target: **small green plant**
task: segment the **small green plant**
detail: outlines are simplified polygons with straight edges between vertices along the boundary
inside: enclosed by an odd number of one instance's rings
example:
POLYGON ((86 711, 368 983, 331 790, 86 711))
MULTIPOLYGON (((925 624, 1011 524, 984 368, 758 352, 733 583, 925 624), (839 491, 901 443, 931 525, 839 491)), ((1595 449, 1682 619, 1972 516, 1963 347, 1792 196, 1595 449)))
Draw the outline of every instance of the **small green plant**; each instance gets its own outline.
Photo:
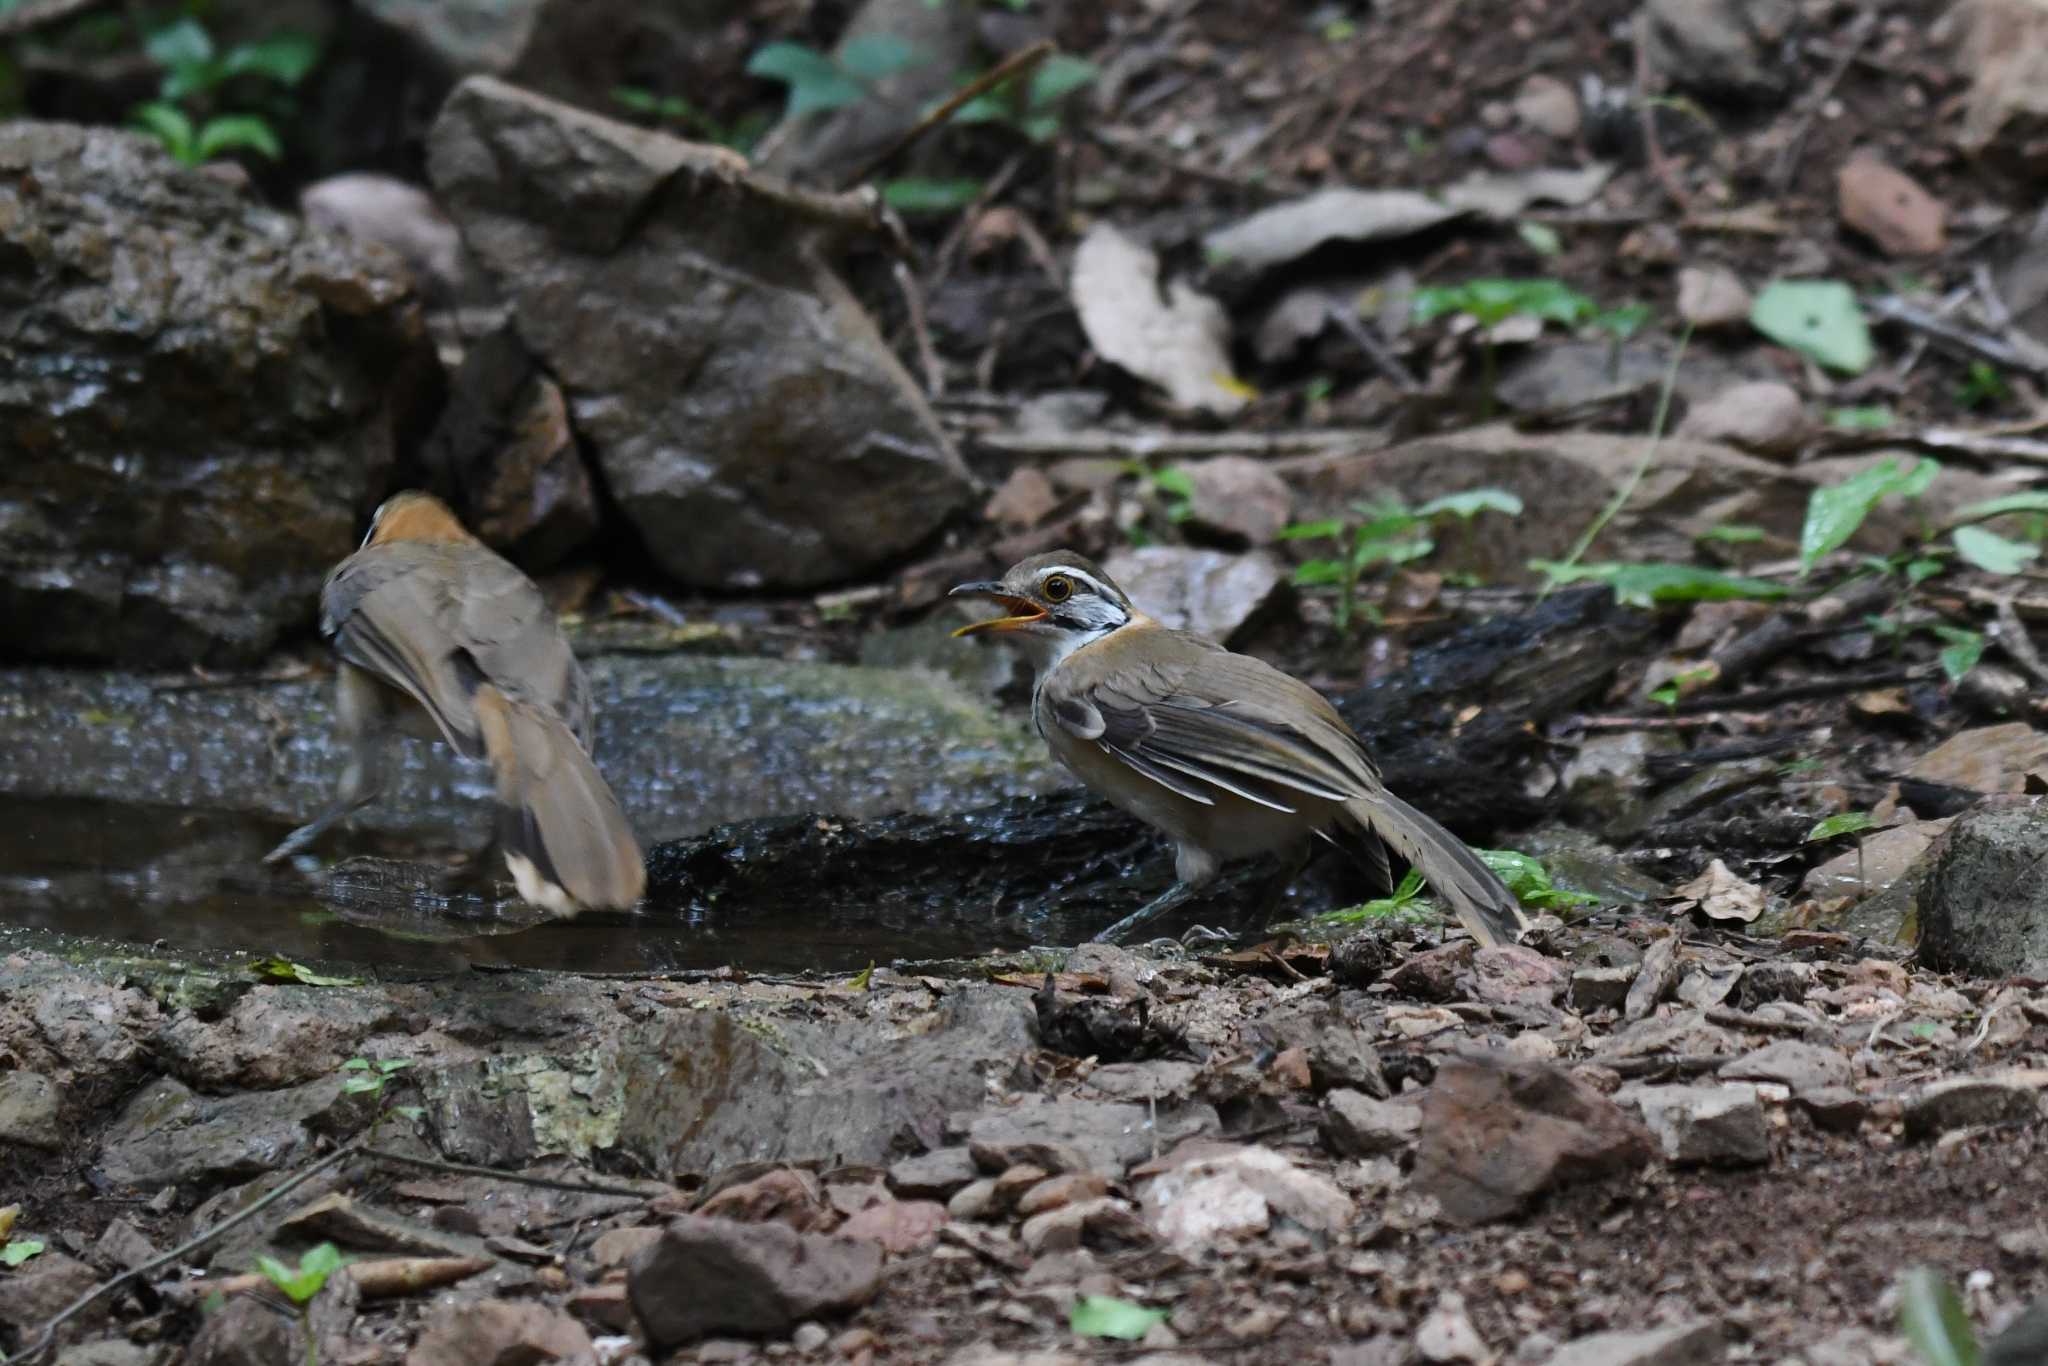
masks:
POLYGON ((1316 917, 1316 923, 1330 925, 1354 925, 1373 921, 1392 920, 1418 924, 1429 924, 1435 917, 1433 904, 1422 897, 1422 879, 1420 873, 1411 868, 1398 885, 1388 896, 1373 899, 1352 907, 1331 911, 1316 917))
POLYGON ((1828 425, 1835 429, 1845 431, 1879 431, 1888 429, 1895 424, 1895 415, 1889 407, 1883 404, 1833 408, 1828 415, 1828 425))
POLYGON ((827 54, 800 43, 785 40, 765 45, 751 56, 745 69, 748 74, 782 82, 787 88, 784 118, 841 108, 870 98, 879 82, 930 60, 907 41, 893 34, 871 34, 848 40, 836 54, 827 54))
POLYGON ((1648 694, 1650 699, 1672 708, 1693 688, 1712 682, 1719 677, 1719 668, 1710 662, 1695 668, 1681 671, 1648 694))
POLYGON ((1786 586, 1765 580, 1733 575, 1699 565, 1656 562, 1635 564, 1614 562, 1579 564, 1539 560, 1531 562, 1530 567, 1546 575, 1552 586, 1583 580, 1609 585, 1619 603, 1647 608, 1661 603, 1741 599, 1770 600, 1787 596, 1786 586))
POLYGON ((1336 624, 1340 637, 1349 637, 1358 609, 1358 585, 1367 570, 1379 564, 1397 565, 1428 556, 1437 546, 1430 529, 1438 521, 1455 518, 1465 524, 1469 534, 1472 522, 1481 512, 1494 511, 1510 517, 1519 516, 1523 506, 1519 498, 1503 489, 1485 488, 1444 496, 1411 510, 1394 500, 1352 504, 1352 516, 1291 525, 1280 532, 1282 539, 1328 539, 1337 543, 1338 556, 1307 560, 1297 568, 1293 581, 1297 587, 1337 589, 1336 624))
POLYGON ((374 1061, 359 1056, 344 1061, 340 1070, 345 1074, 342 1086, 342 1094, 358 1094, 381 1095, 387 1082, 398 1072, 411 1066, 410 1060, 390 1059, 374 1061))
POLYGON ((139 105, 131 112, 136 124, 157 138, 178 162, 195 166, 234 151, 252 151, 275 161, 283 152, 270 117, 290 114, 289 92, 303 81, 319 58, 318 43, 305 35, 286 33, 220 51, 205 26, 188 15, 155 30, 144 43, 145 52, 164 72, 157 99, 139 105), (221 108, 230 93, 270 106, 267 112, 227 112, 221 108))
POLYGON ((280 957, 251 960, 245 969, 262 981, 324 987, 340 987, 361 985, 363 979, 322 974, 302 964, 280 957))
POLYGON ((1133 1341, 1141 1339, 1154 1327, 1169 1318, 1166 1310, 1145 1307, 1116 1297, 1091 1295, 1077 1298, 1070 1312, 1069 1330, 1078 1336, 1133 1341))
POLYGON ((745 116, 729 127, 722 125, 685 97, 677 94, 660 94, 641 86, 616 86, 609 93, 613 103, 650 125, 671 127, 703 141, 729 147, 744 154, 748 152, 766 129, 767 117, 764 113, 745 116))
POLYGON ((2012 395, 2009 385, 1999 370, 1988 361, 1978 360, 1970 363, 1962 380, 1957 383, 1955 398, 1958 405, 1966 410, 1998 406, 2012 395))
POLYGON ((1852 288, 1841 281, 1778 281, 1766 287, 1754 300, 1750 321, 1762 334, 1828 368, 1857 375, 1868 369, 1876 355, 1867 322, 1852 288))
POLYGON ((1805 837, 1804 843, 1822 842, 1845 834, 1856 833, 1873 828, 1877 823, 1870 813, 1863 811, 1846 811, 1827 817, 1815 824, 1805 837))
POLYGON ((1100 70, 1088 60, 1056 52, 1039 63, 1025 78, 1014 78, 964 103, 950 121, 956 124, 996 123, 1012 128, 1034 143, 1048 142, 1060 129, 1060 107, 1067 97, 1096 80, 1100 70))
POLYGON ((1955 1289, 1937 1270, 1922 1265, 1904 1272, 1899 1285, 1899 1316, 1901 1331, 1927 1366, 1978 1366, 1983 1357, 1974 1331, 1955 1289))
POLYGON ((1908 466, 1890 457, 1835 484, 1816 489, 1810 496, 1800 538, 1801 575, 1808 574, 1820 559, 1850 540, 1882 498, 1895 495, 1911 499, 1925 492, 1942 467, 1935 461, 1924 458, 1908 466))
POLYGON ((1525 906, 1541 911, 1564 911, 1583 906, 1599 904, 1600 898, 1589 893, 1557 888, 1547 868, 1537 859, 1514 850, 1476 850, 1482 860, 1488 864, 1525 906))
POLYGON ((310 1319, 310 1303, 320 1292, 333 1272, 346 1265, 347 1260, 332 1243, 321 1243, 302 1254, 298 1267, 293 1268, 267 1255, 259 1255, 255 1269, 292 1302, 298 1314, 305 1339, 307 1366, 316 1366, 318 1360, 317 1341, 310 1319))
POLYGON ((1482 368, 1481 419, 1491 418, 1497 375, 1497 353, 1491 334, 1493 327, 1514 317, 1530 317, 1574 327, 1590 321, 1598 311, 1592 299, 1558 280, 1483 278, 1452 285, 1430 286, 1416 290, 1412 306, 1414 319, 1423 323, 1448 315, 1469 316, 1481 330, 1482 368))
POLYGON ((46 1244, 40 1240, 28 1239, 9 1241, 0 1247, 0 1265, 10 1269, 19 1267, 46 1250, 46 1244))

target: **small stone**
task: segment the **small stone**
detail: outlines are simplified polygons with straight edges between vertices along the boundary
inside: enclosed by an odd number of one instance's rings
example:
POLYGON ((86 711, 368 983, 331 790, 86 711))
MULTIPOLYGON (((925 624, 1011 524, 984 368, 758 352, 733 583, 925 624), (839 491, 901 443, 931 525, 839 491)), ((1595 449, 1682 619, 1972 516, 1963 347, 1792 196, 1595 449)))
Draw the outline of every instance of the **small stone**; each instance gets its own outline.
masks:
POLYGON ((1047 474, 1035 466, 1025 465, 1015 470, 990 498, 984 509, 984 518, 1000 528, 1016 530, 1035 526, 1059 506, 1061 498, 1047 474))
POLYGON ((968 1222, 990 1218, 997 1210, 995 1178, 981 1178, 955 1192, 947 1204, 948 1215, 953 1219, 968 1222))
POLYGON ((1705 1321, 1652 1330, 1604 1332, 1577 1339, 1563 1346, 1548 1358, 1545 1366, 1704 1366, 1721 1360, 1725 1334, 1719 1322, 1705 1321))
POLYGON ((630 1300, 651 1342, 662 1348, 722 1331, 784 1336, 798 1323, 824 1312, 858 1307, 871 1299, 879 1288, 884 1254, 875 1244, 798 1232, 778 1223, 746 1224, 686 1215, 669 1223, 660 1240, 635 1260, 628 1279, 630 1300))
POLYGON ((1471 998, 1485 1003, 1512 1006, 1546 1006, 1558 999, 1567 986, 1566 970, 1562 965, 1525 945, 1505 944, 1479 948, 1472 957, 1471 998))
POLYGON ((59 1121, 61 1093, 56 1083, 44 1074, 27 1071, 0 1072, 0 1144, 16 1144, 48 1151, 56 1151, 65 1147, 65 1137, 59 1121))
POLYGON ((1718 393, 1688 412, 1676 435, 1697 440, 1725 442, 1760 454, 1783 456, 1794 455, 1815 431, 1798 393, 1789 386, 1775 381, 1741 382, 1718 393))
POLYGON ((901 1198, 947 1199, 963 1187, 977 1179, 980 1173, 966 1147, 947 1147, 896 1162, 889 1168, 888 1179, 892 1190, 901 1198))
POLYGON ((592 1261, 601 1269, 625 1265, 661 1237, 661 1228, 652 1226, 637 1226, 607 1230, 596 1237, 591 1246, 592 1261))
POLYGON ((1890 256, 1923 256, 1941 252, 1946 246, 1946 210, 1944 204, 1906 174, 1868 154, 1852 157, 1838 172, 1838 200, 1843 222, 1871 239, 1882 250, 1890 256))
POLYGON ((875 1243, 892 1254, 905 1254, 932 1245, 949 1216, 945 1206, 933 1201, 902 1201, 888 1200, 862 1209, 849 1218, 837 1231, 840 1237, 875 1243))
POLYGON ((1050 1209, 1103 1197, 1108 1191, 1108 1181, 1098 1173, 1067 1173, 1041 1181, 1022 1194, 1016 1202, 1016 1213, 1027 1217, 1050 1209))
POLYGON ((1404 1151, 1416 1144, 1421 1124, 1421 1109, 1415 1104, 1380 1100, 1351 1090, 1333 1090, 1325 1097, 1320 1129, 1326 1144, 1340 1156, 1367 1157, 1404 1151))
POLYGON ((56 1366, 151 1366, 156 1354, 152 1348, 123 1338, 108 1338, 77 1344, 59 1351, 54 1360, 56 1366))
POLYGON ((1553 76, 1536 72, 1524 80, 1513 101, 1513 111, 1522 123, 1562 142, 1569 142, 1577 137, 1581 126, 1581 108, 1576 94, 1567 83, 1553 76))
POLYGON ((777 1221, 803 1233, 829 1226, 834 1213, 825 1202, 815 1177, 808 1172, 782 1167, 716 1192, 696 1212, 704 1217, 748 1222, 777 1221))
POLYGON ((1245 456, 1225 456, 1177 467, 1190 481, 1193 491, 1185 523, 1239 546, 1259 547, 1272 543, 1292 518, 1292 494, 1285 482, 1268 464, 1245 456))
POLYGON ((1683 320, 1700 329, 1747 326, 1753 306, 1753 296, 1733 271, 1723 266, 1684 266, 1678 273, 1678 312, 1683 320))
POLYGON ((1782 1040, 1758 1049, 1722 1066, 1718 1074, 1722 1079, 1772 1082, 1787 1086, 1796 1094, 1827 1088, 1846 1088, 1852 1078, 1848 1059, 1835 1050, 1795 1040, 1782 1040))
POLYGON ((1949 1078, 1926 1085, 1905 1100, 1903 1118, 1908 1139, 1924 1139, 1958 1128, 2033 1122, 2041 1117, 2041 1083, 2032 1074, 2009 1077, 1986 1075, 1949 1078))
POLYGON ((1668 1085, 1624 1087, 1615 1099, 1622 1104, 1636 1104, 1669 1162, 1724 1165, 1764 1164, 1770 1157, 1767 1121, 1755 1087, 1746 1083, 1715 1086, 1668 1085))
POLYGON ((595 1284, 578 1286, 573 1289, 567 1302, 569 1312, 606 1333, 619 1334, 631 1332, 634 1321, 626 1284, 619 1281, 608 1281, 595 1284))
POLYGON ((0 1324, 24 1330, 39 1326, 95 1285, 99 1278, 91 1266, 58 1252, 47 1251, 16 1269, 0 1276, 0 1324))
POLYGON ((142 1266, 158 1257, 158 1251, 145 1236, 132 1223, 117 1217, 107 1227, 94 1247, 94 1255, 106 1264, 128 1270, 142 1266))
POLYGON ((1070 1250, 1081 1245, 1104 1249, 1118 1249, 1150 1246, 1155 1240, 1153 1232, 1127 1203, 1110 1197, 1053 1208, 1025 1221, 1018 1237, 1032 1254, 1070 1250))
POLYGON ((442 1304, 430 1312, 424 1326, 405 1360, 407 1366, 515 1366, 529 1362, 593 1360, 596 1352, 587 1331, 572 1318, 533 1301, 485 1300, 479 1302, 442 1304))
MULTIPOLYGON (((185 1351, 184 1361, 191 1366, 272 1366, 302 1358, 302 1344, 296 1343, 293 1321, 254 1299, 234 1297, 215 1312, 206 1316, 185 1351)), ((417 1344, 406 1358, 407 1366, 425 1366, 441 1358, 422 1358, 417 1344)))
POLYGON ((995 1207, 1000 1210, 1015 1209, 1023 1194, 1046 1179, 1050 1172, 1027 1161, 1010 1167, 997 1177, 994 1194, 995 1207))
POLYGON ((1459 993, 1459 978, 1471 962, 1476 946, 1468 941, 1461 941, 1416 955, 1403 963, 1390 974, 1390 983, 1401 995, 1428 1001, 1447 1001, 1456 999, 1459 993))
POLYGON ((1799 1093, 1794 1099, 1819 1128, 1833 1132, 1852 1132, 1870 1115, 1871 1107, 1868 1099, 1848 1087, 1829 1086, 1799 1093))
POLYGON ((1627 997, 1628 990, 1636 975, 1635 966, 1595 966, 1576 969, 1572 975, 1569 1000, 1572 1008, 1582 1014, 1619 1007, 1627 997))
POLYGON ((825 1346, 830 1339, 829 1329, 814 1321, 808 1321, 798 1325, 791 1336, 791 1344, 796 1350, 806 1353, 816 1352, 825 1346))

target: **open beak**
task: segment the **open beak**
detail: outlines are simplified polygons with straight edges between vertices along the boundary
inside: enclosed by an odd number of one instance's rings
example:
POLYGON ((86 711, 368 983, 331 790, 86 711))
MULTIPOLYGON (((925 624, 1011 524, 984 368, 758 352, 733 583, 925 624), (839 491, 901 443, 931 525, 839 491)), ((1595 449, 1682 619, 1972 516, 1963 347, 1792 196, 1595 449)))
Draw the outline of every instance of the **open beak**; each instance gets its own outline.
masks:
POLYGON ((948 597, 984 597, 994 601, 1008 614, 964 625, 952 633, 954 639, 986 630, 1007 631, 1019 629, 1045 619, 1047 612, 1029 599, 1009 593, 1000 582, 981 581, 962 584, 950 590, 948 597))

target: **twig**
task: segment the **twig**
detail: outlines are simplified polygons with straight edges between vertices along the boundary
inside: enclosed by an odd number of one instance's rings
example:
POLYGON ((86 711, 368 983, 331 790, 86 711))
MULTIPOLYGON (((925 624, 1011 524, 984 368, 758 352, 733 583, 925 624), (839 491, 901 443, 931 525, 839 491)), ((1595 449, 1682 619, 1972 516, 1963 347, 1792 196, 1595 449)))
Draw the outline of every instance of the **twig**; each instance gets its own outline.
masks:
POLYGON ((1406 393, 1417 393, 1422 388, 1416 379, 1378 336, 1376 330, 1357 317, 1353 309, 1346 305, 1328 309, 1328 315, 1359 348, 1380 372, 1406 393))
POLYGON ((2048 671, 2025 626, 2020 620, 2014 604, 2016 593, 2008 592, 1999 595, 1994 606, 1996 625, 1992 634, 2007 655, 2039 685, 2048 686, 2048 671))
POLYGON ((1687 321, 1666 372, 1653 417, 1651 430, 1642 455, 1622 484, 1573 545, 1559 568, 1548 577, 1538 600, 1542 600, 1562 579, 1563 574, 1575 566, 1597 537, 1633 496, 1661 444, 1679 369, 1690 340, 1693 325, 1687 321))
POLYGON ((1321 429, 1273 433, 1196 433, 1155 430, 1136 432, 1097 430, 1068 433, 985 432, 972 435, 971 441, 991 453, 1022 457, 1107 456, 1141 460, 1153 456, 1194 457, 1218 455, 1246 455, 1258 457, 1318 455, 1367 449, 1383 439, 1380 433, 1365 430, 1321 429))
POLYGON ((1715 710, 1733 711, 1756 710, 1786 702, 1827 698, 1845 693, 1904 685, 1936 676, 1940 670, 1931 666, 1859 675, 1853 675, 1801 684, 1684 700, 1674 705, 1678 713, 1715 710))
POLYGON ((1893 585, 1880 574, 1857 579, 1795 610, 1777 614, 1756 629, 1741 635, 1710 657, 1718 672, 1716 682, 1724 686, 1739 681, 1783 655, 1811 634, 1831 627, 1841 620, 1875 610, 1894 594, 1893 585))
POLYGON ((376 1160, 417 1167, 449 1174, 486 1177, 511 1183, 581 1194, 603 1195, 645 1201, 652 1198, 653 1192, 594 1182, 581 1182, 526 1175, 485 1166, 449 1162, 378 1149, 364 1149, 364 1155, 376 1160))
POLYGON ((1871 308, 1876 315, 1924 333, 1938 343, 2040 378, 2048 377, 2048 349, 2016 333, 2001 337, 1963 327, 1896 296, 1884 296, 1872 301, 1871 308))
POLYGON ((1682 215, 1690 215, 1693 202, 1679 179, 1677 169, 1665 155, 1659 142, 1655 124, 1655 104, 1651 95, 1651 72, 1647 31, 1651 21, 1649 9, 1638 12, 1634 37, 1636 93, 1637 106, 1647 160, 1654 177, 1682 215))
POLYGON ((0 39, 12 38, 41 26, 86 11, 100 4, 104 0, 24 0, 18 4, 0 13, 0 39))
POLYGON ((1181 175, 1240 193, 1262 194, 1273 197, 1291 197, 1306 193, 1308 187, 1293 180, 1235 176, 1190 162, 1125 131, 1111 128, 1091 128, 1087 135, 1099 145, 1109 150, 1138 157, 1181 175))
POLYGON ((1604 733, 1672 729, 1677 730, 1710 728, 1731 720, 1717 711, 1683 716, 1624 715, 1573 718, 1559 725, 1556 734, 1561 737, 1577 733, 1604 733))
POLYGON ((988 181, 973 201, 964 209, 935 252, 925 283, 926 294, 934 293, 949 277, 957 256, 974 225, 981 215, 1006 189, 1023 166, 1025 154, 1019 153, 1009 158, 988 181))
POLYGON ((79 1297, 44 1324, 37 1337, 25 1345, 9 1360, 16 1363, 28 1361, 51 1346, 58 1328, 97 1300, 131 1282, 143 1279, 169 1266, 251 1218, 315 1176, 342 1161, 365 1150, 360 1142, 352 1142, 329 1154, 240 1211, 151 1260, 111 1278, 79 1297))
POLYGON ((859 166, 843 183, 846 190, 861 184, 935 127, 946 122, 965 104, 1001 84, 1028 71, 1055 51, 1057 45, 1050 39, 1044 39, 1009 57, 958 90, 915 122, 884 149, 859 166))
POLYGON ((1927 428, 1905 438, 1905 444, 1941 451, 1956 451, 1986 459, 2011 459, 2033 464, 2048 464, 2048 440, 1975 431, 1963 428, 1927 428))
POLYGON ((1836 52, 1834 65, 1821 82, 1810 93, 1787 142, 1781 151, 1770 180, 1776 196, 1782 197, 1796 178, 1810 132, 1823 107, 1831 98, 1850 67, 1876 30, 1877 13, 1873 7, 1865 6, 1852 21, 1843 42, 1836 52))
POLYGON ((892 274, 903 297, 913 341, 920 365, 924 371, 927 396, 935 398, 942 394, 945 386, 944 369, 934 349, 927 323, 923 298, 916 279, 906 262, 898 258, 893 264, 892 274))

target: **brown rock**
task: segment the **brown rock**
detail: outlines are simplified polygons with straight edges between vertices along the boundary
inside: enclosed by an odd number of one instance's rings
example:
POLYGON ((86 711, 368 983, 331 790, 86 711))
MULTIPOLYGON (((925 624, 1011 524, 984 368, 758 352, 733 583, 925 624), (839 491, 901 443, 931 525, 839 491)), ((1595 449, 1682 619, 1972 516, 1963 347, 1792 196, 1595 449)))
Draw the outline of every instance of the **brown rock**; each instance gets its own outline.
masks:
POLYGON ((466 1304, 444 1304, 431 1311, 418 1338, 405 1358, 406 1366, 528 1366, 551 1361, 575 1362, 595 1360, 595 1349, 587 1331, 572 1318, 533 1301, 485 1300, 466 1304))
POLYGON ((748 1224, 687 1215, 670 1223, 661 1239, 635 1260, 628 1281, 631 1302, 651 1342, 662 1348, 720 1332, 783 1336, 803 1320, 865 1304, 879 1289, 884 1254, 877 1244, 796 1232, 778 1223, 748 1224))
POLYGON ((984 518, 1004 529, 1020 529, 1035 526, 1059 506, 1061 498, 1048 476, 1036 466, 1026 465, 1015 469, 989 499, 984 509, 984 518))
POLYGON ((1731 1083, 1720 1085, 1653 1085, 1624 1087, 1615 1098, 1618 1103, 1638 1106, 1649 1128, 1660 1142, 1665 1158, 1674 1163, 1730 1166, 1768 1163, 1770 1153, 1768 1126, 1754 1085, 1731 1083))
POLYGON ((1678 272, 1678 310, 1682 319, 1701 329, 1747 325, 1753 304, 1752 294, 1733 271, 1723 266, 1686 266, 1678 272))
POLYGON ((970 1152, 964 1147, 947 1147, 898 1161, 889 1168, 889 1184, 897 1195, 904 1198, 946 1198, 979 1176, 979 1171, 970 1152))
POLYGON ((1020 1196, 1015 1205, 1017 1213, 1027 1217, 1053 1208, 1099 1198, 1108 1193, 1108 1182, 1101 1174, 1092 1172, 1072 1172, 1049 1178, 1038 1183, 1020 1196))
POLYGON ((1402 963, 1388 978, 1399 994, 1427 1001, 1446 1001, 1458 998, 1460 990, 1459 983, 1464 971, 1470 964, 1477 946, 1469 942, 1462 941, 1418 954, 1402 963))
POLYGON ((748 1181, 717 1191, 694 1212, 706 1218, 754 1222, 776 1221, 802 1232, 828 1227, 834 1217, 822 1197, 814 1175, 797 1169, 781 1167, 748 1181))
POLYGON ((1910 177, 1873 157, 1861 155, 1851 158, 1838 173, 1839 210, 1844 223, 1871 238, 1886 253, 1893 256, 1921 256, 1937 253, 1946 247, 1946 207, 1910 177))
POLYGON ((1964 0, 1955 7, 1964 34, 1954 53, 1956 69, 1972 81, 1958 142, 1971 155, 1990 153, 2017 169, 2034 172, 2042 162, 2041 135, 2048 130, 2048 9, 2035 0, 1964 0))
POLYGON ((1709 441, 1723 441, 1760 454, 1779 456, 1792 455, 1811 437, 1814 428, 1805 411, 1803 401, 1791 387, 1773 380, 1738 383, 1688 412, 1677 432, 1680 436, 1709 441))
POLYGON ((1242 546, 1262 546, 1272 543, 1291 519, 1292 501, 1291 491, 1269 465, 1249 457, 1225 456, 1179 467, 1194 487, 1187 518, 1188 525, 1242 546))
POLYGON ((1541 1063, 1504 1063, 1482 1055, 1467 1054, 1447 1061, 1423 1095, 1422 1129, 1414 1175, 1416 1190, 1434 1196, 1451 1218, 1475 1224, 1513 1214, 1532 1196, 1555 1185, 1600 1177, 1642 1166, 1653 1153, 1648 1133, 1613 1102, 1554 1066, 1541 1063))
MULTIPOLYGON (((0 1276, 0 1324, 26 1330, 40 1326, 97 1283, 99 1278, 91 1266, 56 1251, 46 1251, 18 1268, 0 1276)), ((98 1322, 105 1314, 88 1312, 88 1322, 98 1322)))
POLYGON ((1268 603, 1290 576, 1280 563, 1267 553, 1237 554, 1178 546, 1158 545, 1117 551, 1103 566, 1139 608, 1172 628, 1191 631, 1225 644, 1268 603))
POLYGON ((1536 72, 1524 80, 1513 101, 1513 111, 1522 122, 1552 138, 1568 142, 1578 137, 1582 117, 1578 97, 1569 85, 1556 77, 1536 72))
POLYGON ((874 1243, 892 1254, 902 1254, 918 1250, 935 1242, 948 1217, 947 1207, 936 1202, 887 1200, 867 1207, 848 1218, 837 1232, 843 1238, 874 1243))
POLYGON ((623 1334, 632 1332, 634 1318, 625 1283, 614 1280, 592 1285, 579 1285, 571 1293, 566 1306, 572 1314, 608 1334, 623 1334))
POLYGON ((1566 988, 1569 976, 1562 965, 1527 946, 1509 944, 1480 948, 1472 955, 1471 990, 1472 999, 1490 1003, 1515 1006, 1546 1006, 1556 1001, 1566 988))
POLYGON ((243 1296, 229 1299, 219 1310, 206 1316, 186 1350, 184 1361, 191 1366, 274 1366, 303 1359, 303 1342, 298 1340, 293 1321, 269 1306, 243 1296))
POLYGON ((661 1228, 651 1226, 636 1226, 607 1230, 596 1237, 591 1246, 591 1258, 598 1267, 606 1268, 626 1265, 661 1236, 661 1228))

